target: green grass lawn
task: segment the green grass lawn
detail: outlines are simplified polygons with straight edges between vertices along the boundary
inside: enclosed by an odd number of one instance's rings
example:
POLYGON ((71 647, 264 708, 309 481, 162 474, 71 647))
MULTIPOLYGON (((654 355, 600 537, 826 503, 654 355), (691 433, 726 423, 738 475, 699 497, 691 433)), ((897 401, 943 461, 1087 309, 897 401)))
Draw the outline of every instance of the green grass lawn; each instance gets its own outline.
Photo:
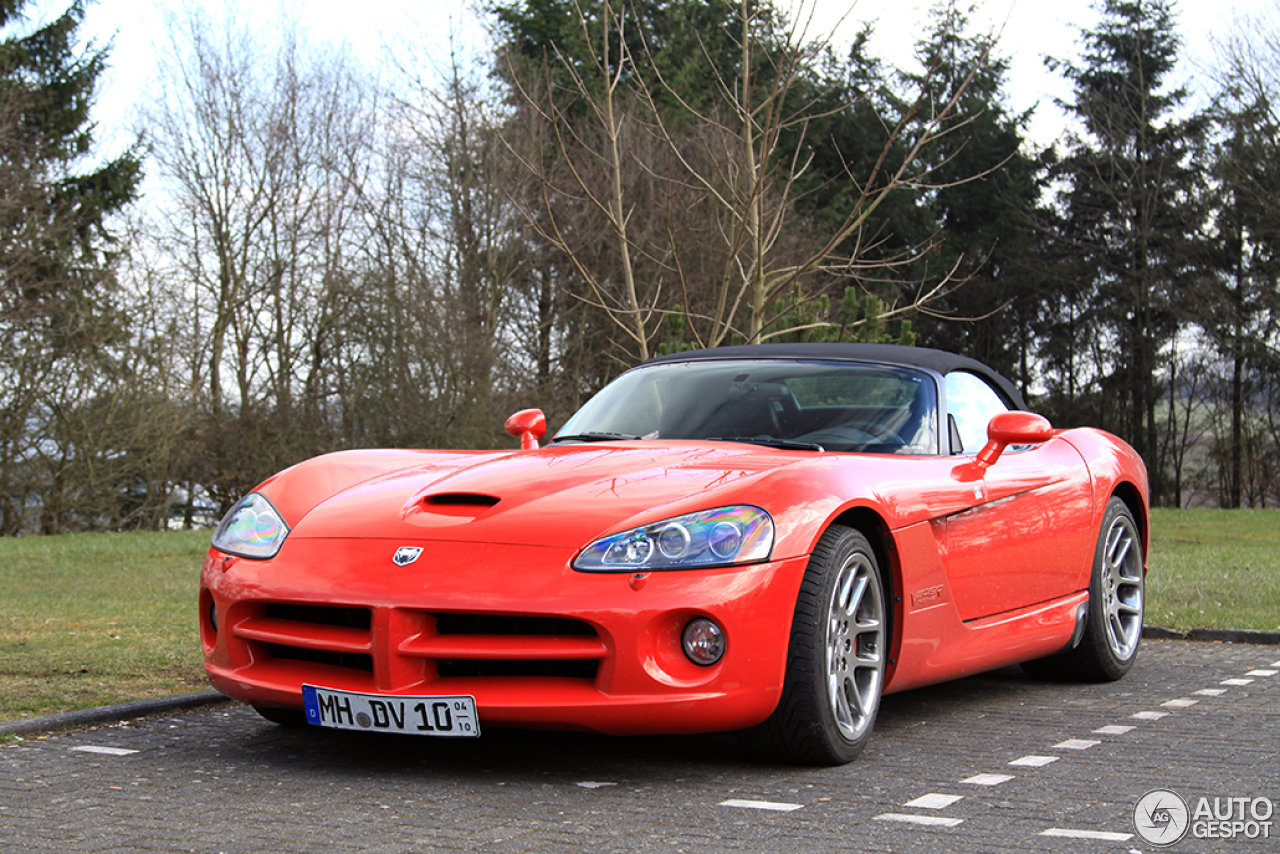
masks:
POLYGON ((208 689, 202 672, 196 613, 196 601, 201 563, 209 540, 209 531, 165 533, 91 534, 0 539, 0 720, 208 689))
MULTIPOLYGON (((206 689, 200 662, 196 607, 199 572, 209 535, 207 531, 175 533, 96 534, 0 539, 0 720, 4 720, 206 689)), ((1280 630, 1280 511, 1156 510, 1154 514, 1146 622, 1175 629, 1226 628, 1280 630)))
POLYGON ((1213 628, 1280 630, 1280 510, 1178 510, 1158 509, 1152 512, 1152 533, 1147 590, 1146 623, 1178 629, 1213 628))

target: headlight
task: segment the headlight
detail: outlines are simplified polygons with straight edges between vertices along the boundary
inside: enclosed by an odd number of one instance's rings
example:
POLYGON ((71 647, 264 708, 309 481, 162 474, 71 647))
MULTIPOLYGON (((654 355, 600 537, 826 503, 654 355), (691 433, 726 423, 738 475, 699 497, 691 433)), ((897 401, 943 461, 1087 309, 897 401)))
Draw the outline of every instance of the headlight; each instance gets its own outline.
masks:
POLYGON ((224 517, 212 538, 212 546, 221 551, 246 558, 265 559, 273 557, 279 550, 290 530, 283 518, 265 497, 257 493, 251 493, 240 500, 224 517))
POLYGON ((574 570, 597 572, 618 572, 711 567, 765 561, 769 556, 773 545, 774 527, 771 517, 762 509, 751 506, 733 506, 684 515, 602 538, 588 545, 572 563, 574 570))

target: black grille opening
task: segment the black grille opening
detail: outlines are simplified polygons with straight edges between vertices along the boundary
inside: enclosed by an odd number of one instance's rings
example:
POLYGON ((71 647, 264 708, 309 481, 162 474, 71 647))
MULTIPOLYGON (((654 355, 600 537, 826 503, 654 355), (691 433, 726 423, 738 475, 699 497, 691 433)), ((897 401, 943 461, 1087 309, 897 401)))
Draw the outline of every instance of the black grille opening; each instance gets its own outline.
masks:
POLYGON ((374 672, 374 657, 361 653, 336 653, 328 649, 304 649, 300 647, 285 647, 279 644, 268 644, 268 649, 275 661, 302 661, 309 662, 313 665, 326 665, 361 671, 368 673, 374 672))
POLYGON ((545 636, 575 636, 596 637, 596 632, 589 623, 569 618, 458 613, 440 613, 435 615, 437 632, 442 635, 522 635, 545 636))
POLYGON ((357 608, 279 603, 270 603, 265 606, 264 616, 271 618, 282 619, 312 624, 370 630, 372 621, 371 611, 366 608, 357 608))
POLYGON ((479 659, 442 659, 437 662, 439 675, 443 677, 558 677, 595 679, 600 663, 596 660, 501 660, 479 659))
POLYGON ((268 648, 272 658, 278 660, 287 660, 314 663, 371 673, 373 672, 372 655, 293 647, 275 644, 269 644, 268 648))

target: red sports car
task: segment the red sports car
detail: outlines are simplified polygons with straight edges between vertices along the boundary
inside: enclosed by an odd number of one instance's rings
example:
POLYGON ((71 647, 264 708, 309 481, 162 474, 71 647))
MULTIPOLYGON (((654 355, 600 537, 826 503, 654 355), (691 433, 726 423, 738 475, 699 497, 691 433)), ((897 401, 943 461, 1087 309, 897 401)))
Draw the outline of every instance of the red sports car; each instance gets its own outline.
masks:
POLYGON ((363 450, 325 454, 273 476, 233 507, 215 533, 202 575, 200 622, 206 670, 214 686, 276 721, 465 738, 499 725, 622 733, 738 732, 761 753, 800 763, 842 763, 854 758, 869 739, 882 695, 1021 662, 1031 672, 1084 680, 1117 680, 1134 662, 1142 631, 1148 516, 1144 463, 1126 443, 1092 428, 1055 431, 1044 418, 1027 411, 1014 385, 977 361, 933 350, 882 345, 815 344, 732 347, 662 356, 621 375, 587 403, 541 448, 546 421, 536 409, 515 414, 506 425, 522 447, 503 451, 363 450))

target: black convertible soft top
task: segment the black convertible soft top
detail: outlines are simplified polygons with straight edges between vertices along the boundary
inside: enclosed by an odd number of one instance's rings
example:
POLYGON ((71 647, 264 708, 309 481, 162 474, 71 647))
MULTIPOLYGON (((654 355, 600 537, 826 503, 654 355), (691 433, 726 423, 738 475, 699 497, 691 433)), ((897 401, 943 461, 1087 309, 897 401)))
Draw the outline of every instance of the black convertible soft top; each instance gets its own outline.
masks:
POLYGON ((836 343, 798 343, 745 345, 679 352, 655 357, 644 364, 652 364, 689 361, 729 359, 788 359, 838 361, 855 361, 916 367, 936 372, 944 376, 952 371, 963 370, 986 378, 1002 393, 1014 408, 1025 410, 1027 406, 1016 386, 1006 378, 977 360, 944 351, 929 348, 884 344, 836 343))

